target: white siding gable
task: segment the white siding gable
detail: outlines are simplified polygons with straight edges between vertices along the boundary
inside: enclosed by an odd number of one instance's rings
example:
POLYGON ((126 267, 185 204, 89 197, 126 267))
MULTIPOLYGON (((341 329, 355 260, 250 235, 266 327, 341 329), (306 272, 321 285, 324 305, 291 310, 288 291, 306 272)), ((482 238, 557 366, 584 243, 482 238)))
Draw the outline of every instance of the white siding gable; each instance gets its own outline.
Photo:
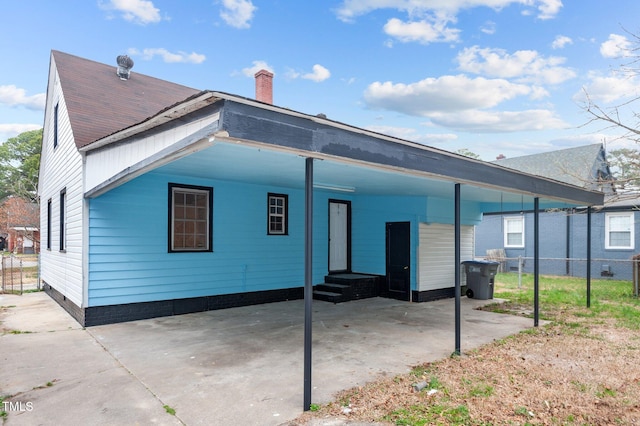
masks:
POLYGON ((123 143, 116 143, 107 147, 87 152, 86 160, 85 188, 90 191, 119 176, 128 170, 135 168, 173 147, 177 150, 183 149, 188 144, 196 141, 189 138, 201 130, 217 122, 219 118, 219 112, 205 117, 183 125, 176 128, 123 143))
POLYGON ((76 148, 58 76, 53 66, 49 81, 47 110, 49 114, 45 117, 39 184, 41 236, 42 245, 41 254, 41 276, 43 281, 50 285, 78 306, 83 306, 83 212, 82 157, 76 148), (65 251, 60 251, 60 192, 66 190, 65 227, 65 251), (54 106, 58 103, 58 144, 54 149, 54 106), (51 200, 51 224, 47 225, 47 214, 48 200, 51 200), (49 237, 46 232, 51 228, 51 246, 49 250, 46 245, 49 237))

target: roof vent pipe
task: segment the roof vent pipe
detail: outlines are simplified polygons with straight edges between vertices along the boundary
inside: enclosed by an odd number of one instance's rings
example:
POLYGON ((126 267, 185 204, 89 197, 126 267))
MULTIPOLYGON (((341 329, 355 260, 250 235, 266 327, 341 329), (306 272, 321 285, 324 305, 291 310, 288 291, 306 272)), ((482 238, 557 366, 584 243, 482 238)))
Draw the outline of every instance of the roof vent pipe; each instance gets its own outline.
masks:
POLYGON ((128 80, 130 77, 130 71, 134 64, 133 60, 129 56, 125 55, 119 55, 117 58, 117 63, 118 65, 117 70, 117 74, 121 80, 128 80))
POLYGON ((266 103, 271 104, 273 103, 273 78, 274 74, 264 69, 259 71, 255 74, 256 92, 256 100, 266 103))

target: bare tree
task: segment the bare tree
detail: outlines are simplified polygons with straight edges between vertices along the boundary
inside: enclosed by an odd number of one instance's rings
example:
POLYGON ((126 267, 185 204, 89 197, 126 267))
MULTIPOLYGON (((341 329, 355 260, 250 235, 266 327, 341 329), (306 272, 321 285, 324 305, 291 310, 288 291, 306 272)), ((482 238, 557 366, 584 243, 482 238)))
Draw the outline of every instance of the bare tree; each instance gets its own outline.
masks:
MULTIPOLYGON (((640 96, 634 96, 621 103, 611 106, 605 106, 596 102, 585 87, 583 89, 585 100, 582 108, 588 115, 588 120, 582 127, 594 124, 602 125, 601 131, 613 131, 616 135, 612 140, 627 140, 636 143, 640 143, 640 114, 636 106, 640 96)), ((607 160, 616 179, 616 187, 619 193, 618 198, 633 192, 635 197, 640 189, 640 150, 632 148, 621 148, 609 151, 607 160)), ((625 78, 630 79, 640 76, 640 36, 624 30, 631 39, 631 44, 619 47, 623 54, 619 56, 624 62, 614 71, 625 78)))

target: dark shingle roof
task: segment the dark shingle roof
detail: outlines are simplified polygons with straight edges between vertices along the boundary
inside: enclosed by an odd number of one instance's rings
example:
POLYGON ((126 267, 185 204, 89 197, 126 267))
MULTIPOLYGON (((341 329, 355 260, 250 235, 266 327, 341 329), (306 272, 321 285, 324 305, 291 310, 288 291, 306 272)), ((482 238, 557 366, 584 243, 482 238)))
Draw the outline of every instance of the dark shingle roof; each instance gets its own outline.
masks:
POLYGON ((501 159, 492 162, 499 165, 531 174, 545 177, 589 189, 596 187, 599 179, 606 180, 612 179, 606 161, 604 150, 601 143, 583 146, 518 157, 501 159))
POLYGON ((57 69, 71 124, 76 145, 79 148, 118 131, 143 121, 168 107, 199 93, 198 90, 131 71, 130 80, 123 81, 117 76, 115 58, 113 65, 103 64, 54 50, 52 54, 52 63, 57 69))

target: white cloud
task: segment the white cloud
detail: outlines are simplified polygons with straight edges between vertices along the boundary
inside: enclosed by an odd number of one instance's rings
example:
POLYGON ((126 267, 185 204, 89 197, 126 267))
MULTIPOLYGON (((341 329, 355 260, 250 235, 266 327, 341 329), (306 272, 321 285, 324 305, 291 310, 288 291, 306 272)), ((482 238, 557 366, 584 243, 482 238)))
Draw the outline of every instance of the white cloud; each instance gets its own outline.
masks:
POLYGON ((45 110, 46 93, 42 93, 30 96, 27 96, 25 90, 14 85, 2 85, 0 88, 0 103, 12 107, 17 107, 21 106, 33 110, 45 110))
MULTIPOLYGON (((359 16, 381 9, 393 9, 404 14, 408 17, 404 20, 394 17, 388 20, 384 27, 385 33, 403 42, 418 42, 424 44, 435 42, 450 42, 459 40, 461 30, 450 25, 457 22, 457 16, 460 11, 483 7, 499 10, 513 4, 519 4, 527 8, 534 7, 538 8, 538 18, 544 20, 552 18, 557 14, 562 6, 561 0, 343 0, 342 4, 335 10, 337 18, 345 22, 352 22, 359 16)), ((495 31, 495 23, 489 21, 484 27, 479 30, 492 35, 495 31)), ((386 46, 392 46, 387 41, 386 46)))
POLYGON ((35 130, 43 127, 42 125, 32 124, 19 124, 0 124, 0 144, 4 142, 10 138, 17 136, 22 133, 28 131, 35 130))
POLYGON ((252 61, 252 67, 242 68, 242 74, 250 78, 254 78, 256 73, 261 70, 267 70, 275 75, 273 68, 265 61, 260 60, 252 61))
POLYGON ((297 79, 299 78, 311 80, 317 82, 321 82, 327 80, 331 75, 330 71, 322 65, 316 64, 312 67, 312 72, 308 73, 302 73, 293 69, 289 69, 286 73, 286 77, 289 79, 297 79))
POLYGON ((543 88, 513 83, 503 79, 470 78, 464 75, 428 78, 413 84, 395 84, 391 82, 377 82, 369 85, 364 94, 365 103, 369 108, 391 110, 409 115, 429 118, 432 124, 462 131, 477 132, 510 132, 530 130, 544 130, 566 128, 567 124, 555 115, 552 111, 544 109, 534 109, 523 111, 494 111, 490 109, 519 96, 526 96, 537 98, 546 93, 543 88))
POLYGON ((236 28, 243 29, 250 27, 250 22, 253 18, 257 7, 253 4, 251 0, 222 0, 222 6, 223 8, 220 13, 221 18, 229 25, 236 28))
POLYGON ((384 32, 389 35, 403 42, 418 42, 423 44, 427 44, 433 42, 447 42, 458 41, 460 30, 451 28, 447 28, 447 20, 440 20, 432 22, 427 22, 427 20, 404 22, 396 18, 392 18, 384 25, 384 32))
POLYGON ((140 56, 145 60, 150 60, 159 55, 165 63, 189 63, 200 64, 206 60, 206 56, 202 54, 198 54, 194 52, 190 53, 179 51, 174 53, 162 48, 146 48, 141 51, 132 48, 127 51, 132 56, 140 56))
POLYGON ((407 84, 387 82, 375 82, 369 85, 364 94, 365 101, 369 107, 396 111, 415 116, 428 116, 432 113, 439 112, 449 112, 489 108, 516 97, 530 95, 533 89, 526 85, 512 83, 503 79, 487 79, 480 77, 471 79, 463 74, 454 76, 444 76, 437 78, 428 78, 415 83, 407 84))
POLYGON ((543 57, 535 50, 522 50, 509 54, 502 49, 482 48, 474 46, 463 50, 456 57, 460 70, 468 72, 501 78, 515 78, 522 82, 536 82, 540 84, 558 84, 575 77, 575 72, 569 68, 558 66, 565 62, 565 58, 559 57, 543 57))
POLYGON ((321 65, 316 64, 312 67, 313 71, 311 73, 307 73, 302 76, 303 79, 308 79, 317 82, 321 82, 328 79, 331 74, 329 70, 321 65))
POLYGON ((539 11, 538 18, 544 20, 549 19, 553 19, 559 12, 563 5, 561 0, 538 0, 538 9, 539 11))
POLYGON ((494 34, 496 31, 496 23, 492 21, 487 21, 482 25, 480 29, 482 33, 489 34, 494 34))
POLYGON ((573 40, 569 37, 562 35, 558 35, 554 40, 551 45, 552 49, 561 49, 565 47, 565 46, 569 44, 573 44, 573 40))
POLYGON ((454 141, 458 139, 457 134, 447 133, 438 134, 424 133, 420 133, 414 128, 387 126, 368 126, 367 130, 415 142, 421 143, 427 145, 442 144, 454 141))
POLYGON ((448 20, 454 17, 462 10, 472 9, 478 7, 486 7, 498 10, 514 4, 519 4, 525 7, 536 7, 538 11, 537 18, 542 19, 554 18, 559 12, 562 6, 562 0, 343 0, 342 4, 335 10, 337 17, 344 22, 352 22, 358 17, 379 9, 395 9, 406 13, 411 17, 430 15, 435 16, 448 16, 448 20))
POLYGON ((610 34, 608 40, 602 43, 600 48, 600 52, 603 57, 608 58, 614 58, 627 57, 633 55, 633 47, 631 42, 625 36, 616 34, 610 34))
POLYGON ((128 21, 143 25, 159 22, 162 20, 159 9, 155 7, 152 1, 146 0, 109 0, 108 3, 100 3, 100 7, 105 10, 114 10, 121 13, 123 18, 128 21))
POLYGON ((585 90, 592 101, 597 102, 611 103, 619 100, 636 97, 640 96, 640 81, 636 78, 620 76, 607 76, 591 75, 589 83, 583 87, 584 91, 579 92, 574 95, 574 100, 578 102, 586 102, 585 90))
POLYGON ((565 129, 570 126, 555 115, 552 111, 541 109, 536 110, 514 111, 488 111, 474 110, 464 111, 452 114, 435 113, 429 115, 430 120, 435 124, 460 131, 480 133, 514 132, 523 131, 537 131, 555 129, 565 129))

